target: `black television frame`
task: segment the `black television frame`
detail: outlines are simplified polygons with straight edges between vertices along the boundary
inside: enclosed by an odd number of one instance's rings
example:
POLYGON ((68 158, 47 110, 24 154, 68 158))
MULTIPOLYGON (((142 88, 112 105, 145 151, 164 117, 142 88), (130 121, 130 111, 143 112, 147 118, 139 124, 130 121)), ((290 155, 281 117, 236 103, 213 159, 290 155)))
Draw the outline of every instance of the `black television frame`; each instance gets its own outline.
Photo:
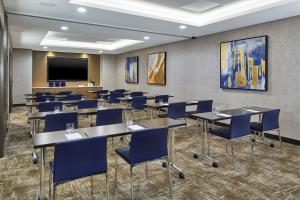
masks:
MULTIPOLYGON (((48 58, 58 58, 73 59, 87 60, 87 79, 85 80, 70 80, 64 79, 65 80, 60 80, 58 81, 74 82, 84 82, 89 81, 89 67, 88 58, 73 58, 69 57, 57 56, 47 56, 47 82, 49 82, 49 67, 48 58)), ((53 81, 55 81, 54 79, 53 81)))

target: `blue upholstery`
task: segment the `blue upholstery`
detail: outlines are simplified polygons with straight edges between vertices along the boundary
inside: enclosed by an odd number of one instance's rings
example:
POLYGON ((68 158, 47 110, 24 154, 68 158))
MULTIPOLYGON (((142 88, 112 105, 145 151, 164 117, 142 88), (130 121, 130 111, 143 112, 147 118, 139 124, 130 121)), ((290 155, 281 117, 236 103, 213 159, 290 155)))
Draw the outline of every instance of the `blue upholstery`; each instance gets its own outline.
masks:
POLYGON ((270 130, 279 129, 279 119, 280 109, 276 109, 268 111, 267 111, 263 113, 262 119, 262 123, 254 122, 251 123, 251 129, 257 131, 262 132, 270 130))
POLYGON ((98 100, 82 100, 78 102, 78 109, 82 109, 93 108, 97 108, 98 106, 98 100))
POLYGON ((49 87, 53 87, 54 86, 54 82, 51 80, 49 80, 48 85, 49 87))
POLYGON ((167 103, 169 98, 169 95, 159 95, 155 97, 155 103, 159 103, 161 100, 163 103, 167 103))
POLYGON ((140 91, 136 91, 138 92, 131 92, 130 95, 131 97, 142 96, 144 95, 144 93, 140 91))
POLYGON ((126 96, 122 93, 118 92, 111 92, 108 100, 108 103, 120 103, 120 99, 119 101, 118 98, 121 98, 126 96))
POLYGON ((135 96, 137 97, 133 97, 132 100, 131 106, 136 110, 142 110, 148 107, 145 105, 147 102, 147 97, 143 96, 135 96))
POLYGON ((75 112, 70 112, 68 113, 62 113, 50 114, 45 116, 45 125, 44 132, 48 132, 64 130, 66 129, 66 124, 69 123, 74 123, 74 128, 77 129, 78 125, 77 113, 75 112))
POLYGON ((56 80, 55 83, 55 87, 60 87, 60 81, 56 80))
POLYGON ((103 98, 103 95, 108 93, 108 90, 99 90, 101 91, 97 91, 97 98, 103 98))
POLYGON ((78 94, 70 94, 65 97, 60 100, 66 101, 73 100, 81 100, 83 96, 84 95, 78 94))
POLYGON ((186 116, 186 102, 179 102, 175 103, 170 103, 168 109, 168 115, 166 115, 170 118, 174 119, 185 118, 186 116))
POLYGON ((66 83, 63 79, 61 82, 61 87, 65 87, 66 85, 66 83))
POLYGON ((114 91, 116 92, 125 93, 125 89, 115 89, 114 91))
POLYGON ((97 111, 96 120, 96 126, 100 126, 114 124, 122 123, 122 109, 120 108, 111 108, 109 109, 105 109, 99 110, 97 111))
POLYGON ((62 106, 63 106, 62 102, 57 102, 54 101, 50 102, 45 102, 39 103, 38 108, 39 112, 47 112, 54 111, 54 108, 58 106, 60 109, 61 110, 62 110, 62 106))
POLYGON ((63 91, 58 93, 60 95, 68 95, 73 93, 70 91, 63 91))
POLYGON ((37 98, 39 96, 47 95, 51 95, 51 93, 49 92, 37 92, 36 94, 37 98))
POLYGON ((220 137, 230 140, 236 138, 242 137, 250 134, 250 124, 251 114, 243 114, 241 115, 235 115, 231 117, 231 119, 230 126, 227 128, 221 128, 213 129, 209 130, 209 132, 220 137))
POLYGON ((53 183, 56 185, 63 182, 97 174, 106 173, 107 171, 107 139, 104 135, 100 137, 86 138, 83 139, 68 141, 56 144, 55 147, 54 157, 54 161, 49 164, 51 168, 53 173, 53 183))
POLYGON ((213 100, 206 100, 202 101, 198 101, 197 107, 196 111, 190 111, 186 112, 189 114, 202 113, 208 112, 212 112, 212 110, 213 100))
POLYGON ((167 157, 168 153, 167 143, 168 133, 168 128, 164 128, 150 129, 146 129, 138 131, 133 131, 131 138, 131 144, 130 146, 118 148, 115 150, 117 154, 121 156, 128 164, 133 165, 148 161, 149 161, 165 157, 167 157))
POLYGON ((47 98, 49 101, 55 101, 55 96, 51 95, 44 95, 40 96, 37 96, 36 101, 37 102, 46 102, 47 98))

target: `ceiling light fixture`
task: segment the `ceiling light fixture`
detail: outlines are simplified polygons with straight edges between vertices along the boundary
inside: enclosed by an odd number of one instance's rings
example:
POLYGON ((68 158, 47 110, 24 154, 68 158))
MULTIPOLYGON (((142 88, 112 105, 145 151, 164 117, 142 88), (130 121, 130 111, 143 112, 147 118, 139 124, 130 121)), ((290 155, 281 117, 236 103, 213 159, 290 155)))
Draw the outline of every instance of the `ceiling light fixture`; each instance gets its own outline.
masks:
POLYGON ((45 49, 48 49, 48 47, 46 46, 42 47, 45 49))
POLYGON ((187 28, 186 25, 181 25, 180 24, 179 29, 186 29, 187 28))
POLYGON ((149 40, 151 38, 149 36, 145 36, 144 39, 145 40, 149 40))
POLYGON ((67 30, 70 29, 66 26, 61 26, 61 30, 67 30))
POLYGON ((82 7, 80 7, 76 10, 81 13, 85 13, 87 11, 86 8, 82 7))
POLYGON ((102 53, 104 52, 101 50, 97 52, 102 53))

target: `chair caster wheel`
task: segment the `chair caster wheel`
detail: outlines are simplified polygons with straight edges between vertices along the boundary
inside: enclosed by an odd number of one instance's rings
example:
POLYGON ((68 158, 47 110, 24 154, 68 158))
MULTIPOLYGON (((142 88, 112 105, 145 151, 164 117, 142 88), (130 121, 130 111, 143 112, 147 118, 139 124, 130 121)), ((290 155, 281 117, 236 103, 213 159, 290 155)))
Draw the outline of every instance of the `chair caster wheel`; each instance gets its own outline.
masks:
POLYGON ((166 168, 167 167, 167 163, 165 162, 163 162, 162 165, 163 168, 166 168))
POLYGON ((217 162, 213 162, 212 165, 213 167, 218 168, 218 163, 217 162))
POLYGON ((272 143, 271 142, 270 147, 274 148, 276 146, 272 143))
POLYGON ((199 156, 195 153, 193 155, 194 160, 195 158, 196 160, 199 156))
POLYGON ((179 174, 179 178, 184 179, 185 177, 184 173, 180 172, 179 174))

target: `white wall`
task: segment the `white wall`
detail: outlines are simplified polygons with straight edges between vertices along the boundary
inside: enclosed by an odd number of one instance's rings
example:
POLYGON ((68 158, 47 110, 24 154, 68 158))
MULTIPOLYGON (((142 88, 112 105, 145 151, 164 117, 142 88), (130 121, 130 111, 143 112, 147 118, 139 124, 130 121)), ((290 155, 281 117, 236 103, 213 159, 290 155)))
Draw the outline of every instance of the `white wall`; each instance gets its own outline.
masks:
POLYGON ((112 90, 116 88, 116 82, 115 82, 117 78, 116 75, 116 56, 112 55, 101 55, 100 62, 101 69, 100 72, 100 76, 101 84, 100 84, 103 88, 104 89, 112 90))
POLYGON ((32 93, 32 50, 14 49, 13 52, 13 84, 12 88, 13 92, 13 104, 23 104, 25 103, 24 94, 28 93, 32 93))
POLYGON ((117 71, 107 71, 103 74, 109 78, 109 80, 105 79, 103 85, 121 88, 125 88, 133 90, 145 90, 152 94, 169 94, 174 95, 176 99, 188 100, 189 99, 213 99, 215 105, 225 108, 233 108, 253 105, 281 109, 280 123, 283 136, 300 140, 300 100, 299 96, 300 90, 300 55, 299 51, 300 43, 300 16, 272 22, 230 31, 197 38, 196 40, 188 40, 152 48, 145 49, 116 56, 117 64, 117 71), (257 36, 269 35, 269 90, 266 92, 244 91, 238 90, 226 90, 220 89, 219 82, 219 73, 220 53, 219 46, 220 42, 257 36), (147 85, 147 54, 163 51, 167 51, 167 86, 159 86, 147 85), (125 58, 129 56, 139 56, 139 84, 126 84, 124 78, 125 58), (115 75, 116 72, 116 80, 111 80, 115 75))

